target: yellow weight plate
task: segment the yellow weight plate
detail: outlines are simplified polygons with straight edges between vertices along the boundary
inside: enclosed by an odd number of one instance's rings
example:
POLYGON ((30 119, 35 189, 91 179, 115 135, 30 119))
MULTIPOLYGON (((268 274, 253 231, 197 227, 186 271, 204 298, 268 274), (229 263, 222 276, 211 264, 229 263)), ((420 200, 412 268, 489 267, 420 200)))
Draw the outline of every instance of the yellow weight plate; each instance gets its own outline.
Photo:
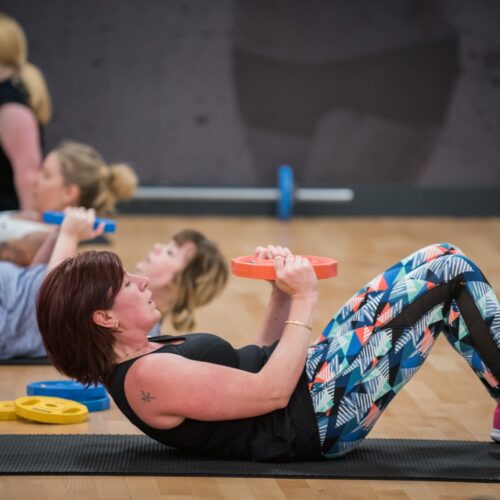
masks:
POLYGON ((60 398, 43 396, 28 396, 19 398, 14 401, 15 410, 16 414, 24 418, 44 423, 63 424, 79 423, 87 419, 88 415, 88 410, 85 405, 69 400, 60 398))
POLYGON ((15 412, 14 402, 12 401, 0 401, 0 421, 12 420, 16 420, 17 416, 15 412))

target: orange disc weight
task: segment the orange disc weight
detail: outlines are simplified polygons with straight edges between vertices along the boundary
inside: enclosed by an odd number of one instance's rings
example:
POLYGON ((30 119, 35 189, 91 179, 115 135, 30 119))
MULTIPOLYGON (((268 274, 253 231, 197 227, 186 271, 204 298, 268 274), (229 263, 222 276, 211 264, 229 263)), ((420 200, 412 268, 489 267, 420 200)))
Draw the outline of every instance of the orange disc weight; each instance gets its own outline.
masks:
MULTIPOLYGON (((232 259, 231 264, 232 273, 237 276, 255 279, 276 280, 274 265, 274 259, 259 259, 254 256, 243 256, 232 259)), ((310 261, 318 279, 326 279, 331 278, 337 275, 337 261, 331 258, 315 256, 304 256, 310 261)))

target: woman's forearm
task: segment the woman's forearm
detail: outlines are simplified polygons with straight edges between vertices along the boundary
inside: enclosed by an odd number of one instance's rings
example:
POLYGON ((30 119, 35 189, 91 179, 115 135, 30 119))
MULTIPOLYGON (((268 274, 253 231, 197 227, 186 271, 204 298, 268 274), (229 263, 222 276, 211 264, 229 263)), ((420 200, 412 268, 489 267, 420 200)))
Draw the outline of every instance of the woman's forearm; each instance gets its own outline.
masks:
POLYGON ((33 258, 31 264, 34 265, 44 263, 48 263, 53 252, 59 233, 48 233, 45 239, 41 245, 38 249, 33 258))
POLYGON ((0 243, 0 260, 8 261, 22 267, 43 263, 47 263, 50 256, 55 238, 53 240, 47 251, 42 250, 45 246, 45 241, 51 237, 51 233, 43 232, 35 232, 29 233, 19 238, 9 239, 0 243))
POLYGON ((74 257, 76 255, 79 241, 79 239, 76 235, 64 232, 60 232, 55 242, 53 250, 49 260, 47 268, 47 273, 59 264, 64 260, 68 258, 74 257))
MULTIPOLYGON (((281 400, 283 407, 287 404, 289 399, 295 388, 304 368, 310 341, 311 331, 306 327, 299 324, 284 324, 281 339, 269 360, 259 373, 263 383, 268 389, 270 397, 281 400)), ((316 302, 316 295, 298 300, 292 300, 289 312, 288 319, 311 326, 316 302)))
POLYGON ((47 267, 47 273, 63 261, 76 255, 79 242, 84 239, 91 239, 103 233, 104 228, 104 223, 99 224, 97 228, 93 229, 95 218, 95 211, 92 209, 86 209, 82 207, 72 207, 66 209, 64 218, 47 267))
POLYGON ((254 340, 255 345, 270 345, 281 338, 284 328, 286 319, 288 319, 291 305, 291 301, 290 297, 283 293, 273 286, 273 288, 269 302, 267 307, 264 321, 259 332, 254 340))

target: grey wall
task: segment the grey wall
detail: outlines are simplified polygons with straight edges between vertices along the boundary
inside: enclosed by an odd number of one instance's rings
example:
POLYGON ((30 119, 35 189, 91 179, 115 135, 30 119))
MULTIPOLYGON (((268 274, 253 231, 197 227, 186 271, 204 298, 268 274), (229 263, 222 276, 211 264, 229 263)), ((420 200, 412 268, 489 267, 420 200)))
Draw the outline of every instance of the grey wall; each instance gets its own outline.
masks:
POLYGON ((500 187, 500 2, 493 0, 358 0, 354 1, 242 0, 2 0, 0 9, 16 18, 25 28, 30 42, 30 59, 44 71, 54 100, 55 116, 46 131, 49 148, 68 137, 94 145, 110 161, 128 161, 137 169, 143 185, 274 185, 277 164, 290 163, 301 186, 398 185, 442 187, 500 187))

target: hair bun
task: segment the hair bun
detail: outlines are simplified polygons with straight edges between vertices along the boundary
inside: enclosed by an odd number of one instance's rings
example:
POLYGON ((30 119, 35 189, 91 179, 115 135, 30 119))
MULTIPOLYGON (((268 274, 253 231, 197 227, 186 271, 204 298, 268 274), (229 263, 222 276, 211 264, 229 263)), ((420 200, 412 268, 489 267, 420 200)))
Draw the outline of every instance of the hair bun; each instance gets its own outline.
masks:
POLYGON ((126 200, 132 198, 138 183, 138 178, 132 168, 126 164, 113 164, 109 166, 108 175, 108 188, 112 193, 116 200, 126 200))

